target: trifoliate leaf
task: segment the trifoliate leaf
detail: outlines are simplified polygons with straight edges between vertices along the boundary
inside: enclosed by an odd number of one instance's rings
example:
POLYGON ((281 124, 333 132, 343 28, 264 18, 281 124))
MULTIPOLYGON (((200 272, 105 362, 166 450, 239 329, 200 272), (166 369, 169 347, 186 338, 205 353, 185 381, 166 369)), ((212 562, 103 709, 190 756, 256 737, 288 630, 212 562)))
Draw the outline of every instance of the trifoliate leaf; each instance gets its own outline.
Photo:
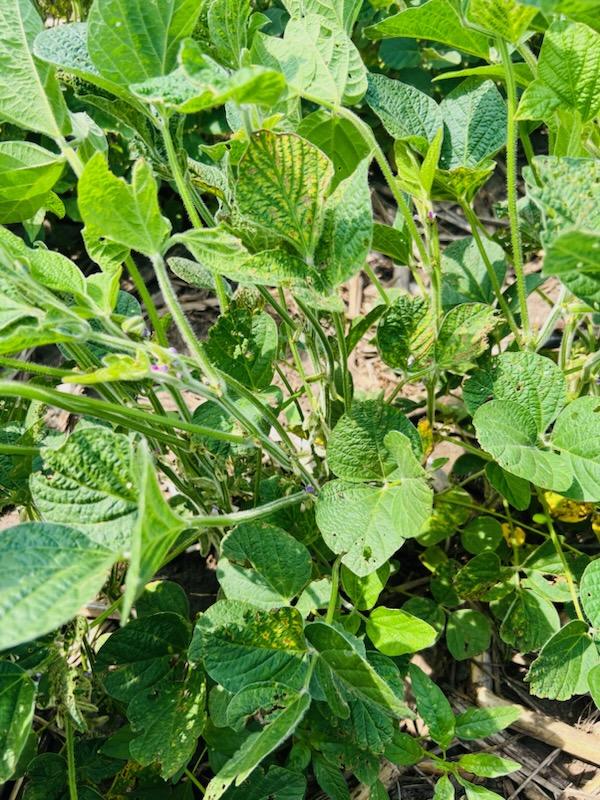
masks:
POLYGON ((82 605, 94 599, 107 577, 109 569, 115 559, 115 553, 91 540, 84 534, 70 527, 49 523, 25 523, 5 530, 0 537, 0 554, 3 572, 3 590, 0 606, 3 622, 0 634, 0 651, 39 637, 66 623, 77 614, 82 605))
POLYGON ((427 623, 401 609, 392 609, 381 606, 371 612, 366 625, 367 634, 377 649, 388 656, 398 656, 407 653, 415 653, 432 645, 436 638, 436 630, 427 623))
POLYGON ((137 513, 137 493, 132 472, 133 449, 129 439, 106 428, 91 427, 74 431, 59 448, 47 447, 42 450, 43 467, 41 472, 34 472, 30 477, 30 488, 33 500, 42 518, 46 521, 76 526, 98 545, 122 554, 130 550, 131 536, 137 513))
POLYGON ((223 539, 217 574, 221 587, 229 600, 246 600, 261 608, 271 609, 286 605, 301 592, 311 577, 311 559, 308 550, 292 536, 276 526, 259 522, 241 524, 223 539))
POLYGON ((579 619, 568 623, 545 644, 530 668, 525 679, 530 685, 530 692, 536 696, 559 700, 568 700, 574 695, 588 692, 587 679, 589 671, 600 663, 600 656, 592 638, 588 632, 588 625, 579 619))
POLYGON ((36 686, 26 671, 16 664, 9 661, 1 660, 0 665, 0 782, 5 783, 11 778, 18 764, 21 753, 24 749, 31 731, 35 704, 36 686))

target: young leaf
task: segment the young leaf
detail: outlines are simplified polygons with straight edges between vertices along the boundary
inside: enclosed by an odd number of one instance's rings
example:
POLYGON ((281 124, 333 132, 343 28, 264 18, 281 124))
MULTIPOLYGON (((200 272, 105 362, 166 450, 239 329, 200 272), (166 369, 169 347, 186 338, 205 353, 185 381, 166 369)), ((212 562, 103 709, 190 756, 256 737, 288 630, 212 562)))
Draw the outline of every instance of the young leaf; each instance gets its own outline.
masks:
POLYGON ((33 41, 44 26, 36 8, 31 0, 5 0, 0 7, 0 118, 13 124, 48 136, 52 139, 60 139, 70 131, 68 112, 60 87, 53 70, 48 65, 38 62, 32 54, 33 41))
POLYGON ((348 34, 351 34, 360 12, 361 4, 360 0, 284 0, 283 3, 291 16, 296 17, 305 16, 313 13, 318 14, 345 29, 348 34))
POLYGON ((469 78, 460 84, 445 97, 440 105, 440 111, 445 124, 445 130, 439 166, 446 171, 464 167, 473 168, 478 167, 492 157, 506 144, 506 105, 494 83, 490 80, 482 82, 475 78, 469 78))
POLYGON ((0 537, 0 556, 3 567, 3 592, 0 606, 3 622, 0 633, 0 651, 37 638, 64 624, 77 614, 82 605, 92 600, 101 588, 115 559, 114 552, 98 545, 81 532, 65 526, 48 523, 23 523, 4 531, 0 537))
POLYGON ((537 9, 523 5, 517 0, 469 0, 467 11, 467 19, 490 32, 491 36, 499 36, 514 44, 517 44, 532 22, 537 13, 537 9))
POLYGON ((434 341, 434 336, 431 320, 430 308, 424 299, 400 295, 386 311, 378 325, 377 336, 378 349, 383 360, 388 366, 405 371, 418 371, 423 368, 434 341))
POLYGON ((560 451, 572 469, 574 481, 567 494, 575 499, 593 502, 600 500, 600 413, 598 413, 599 404, 594 397, 579 397, 564 409, 556 421, 551 437, 551 444, 560 451))
POLYGON ((321 229, 324 206, 323 200, 332 177, 333 170, 330 160, 313 145, 294 134, 261 131, 253 135, 247 150, 239 165, 239 175, 235 190, 235 197, 241 214, 255 224, 286 239, 304 256, 312 255, 321 229))
POLYGON ((151 256, 161 252, 162 246, 170 230, 170 223, 161 215, 157 197, 157 186, 150 166, 142 160, 138 160, 133 167, 131 185, 112 174, 103 155, 98 153, 87 162, 79 182, 78 205, 86 228, 92 228, 119 245, 136 250, 144 255, 151 256))
POLYGON ((560 628, 560 621, 558 613, 552 603, 538 594, 528 589, 518 589, 500 627, 500 638, 523 653, 539 650, 560 628))
POLYGON ((393 763, 399 766, 410 766, 418 763, 424 756, 425 751, 419 742, 411 736, 396 729, 393 734, 392 742, 388 743, 385 749, 385 757, 393 763))
POLYGON ((251 5, 249 0, 213 0, 208 5, 207 22, 211 43, 215 49, 217 58, 230 67, 238 67, 242 52, 248 47, 248 36, 251 14, 251 5))
POLYGON ((324 486, 318 498, 316 512, 317 523, 327 545, 336 553, 343 553, 342 563, 358 576, 365 576, 377 569, 400 548, 406 538, 417 536, 431 514, 432 492, 423 478, 409 478, 378 487, 339 480, 331 481, 324 486))
POLYGON ((600 560, 596 560, 588 564, 581 578, 580 585, 580 598, 583 609, 592 626, 596 628, 600 628, 600 560))
POLYGON ((201 8, 195 0, 164 0, 160 3, 131 4, 125 0, 94 0, 88 19, 88 48, 93 63, 104 78, 125 87, 133 83, 139 83, 149 78, 167 74, 176 66, 177 55, 181 41, 192 34, 201 8))
POLYGON ((395 457, 385 445, 385 437, 391 431, 395 430, 405 435, 409 440, 415 453, 420 456, 421 452, 420 438, 415 428, 399 410, 391 406, 371 400, 354 403, 350 411, 340 418, 333 431, 328 443, 327 457, 330 468, 338 477, 350 481, 381 480, 391 473, 397 465, 395 457))
POLYGON ((487 60, 489 50, 487 37, 465 26, 458 9, 451 0, 429 0, 418 8, 409 8, 374 25, 367 28, 365 32, 368 37, 373 39, 407 37, 433 40, 487 60))
POLYGON ((186 527, 186 522, 172 510, 163 495, 159 484, 154 463, 151 457, 146 443, 142 441, 137 452, 137 475, 138 513, 132 537, 129 568, 127 572, 122 612, 122 618, 127 619, 132 606, 144 586, 161 566, 165 557, 179 535, 186 527))
POLYGON ((346 567, 342 565, 341 577, 344 591, 350 598, 356 609, 361 611, 373 608, 379 596, 383 590, 390 574, 390 565, 386 562, 377 570, 363 577, 358 577, 346 567))
POLYGON ((486 476, 491 485, 515 508, 522 511, 527 509, 531 501, 531 490, 529 481, 513 475, 503 469, 497 464, 491 462, 485 467, 486 476))
POLYGON ((254 391, 265 390, 271 383, 274 372, 273 364, 278 353, 278 333, 275 321, 269 314, 246 306, 242 303, 234 303, 216 322, 210 329, 205 348, 208 357, 214 366, 237 380, 254 391))
POLYGON ((217 602, 198 618, 188 656, 192 662, 202 661, 208 674, 227 689, 235 693, 248 684, 274 679, 298 689, 302 686, 306 667, 306 644, 304 639, 302 618, 296 609, 286 607, 269 611, 262 610, 246 602, 226 600, 217 602))
POLYGON ((483 652, 489 647, 491 639, 491 626, 489 620, 481 613, 473 609, 460 609, 451 613, 448 618, 446 633, 446 640, 451 656, 458 661, 469 659, 483 652))
POLYGON ((400 609, 392 609, 381 606, 371 612, 366 625, 367 634, 377 649, 388 656, 398 656, 408 653, 414 653, 430 646, 434 643, 437 637, 435 629, 422 620, 400 609))
POLYGON ((587 679, 589 671, 600 663, 600 658, 593 640, 589 634, 587 624, 579 620, 575 620, 568 623, 546 643, 531 666, 525 680, 529 683, 531 693, 536 696, 559 700, 568 700, 574 695, 588 692, 587 679))
POLYGON ((460 757, 458 764, 460 768, 477 776, 491 778, 500 777, 511 773, 520 769, 521 765, 517 762, 510 759, 505 759, 490 753, 470 753, 460 757))
POLYGON ((484 739, 504 729, 520 718, 520 707, 512 705, 490 708, 470 708, 456 717, 456 734, 460 739, 469 740, 484 739))
POLYGON ((467 800, 502 800, 501 796, 494 792, 489 790, 483 786, 478 784, 473 784, 458 775, 457 779, 461 785, 465 790, 467 800))
POLYGON ((9 661, 0 660, 0 782, 5 783, 11 778, 18 764, 20 755, 24 748, 31 731, 35 704, 36 686, 25 670, 18 665, 9 661))
POLYGON ((455 796, 454 787, 447 775, 444 775, 439 778, 435 786, 434 793, 431 800, 454 800, 455 796))
POLYGON ((168 780, 185 767, 193 755, 206 721, 206 687, 204 675, 200 670, 190 669, 184 680, 175 680, 170 676, 155 684, 150 692, 140 691, 134 696, 127 708, 127 714, 132 730, 138 735, 130 742, 129 750, 133 759, 144 767, 159 762, 161 778, 168 780))
POLYGON ((173 671, 174 664, 184 658, 190 639, 190 626, 187 620, 172 612, 163 612, 131 620, 127 625, 119 629, 109 636, 99 650, 96 663, 96 667, 102 676, 103 685, 108 693, 117 700, 128 703, 139 694, 146 696, 152 691, 154 686, 162 683, 173 671))
POLYGON ((539 56, 537 78, 526 89, 519 104, 518 115, 520 119, 541 119, 550 122, 556 109, 571 109, 578 112, 583 122, 593 119, 600 109, 600 35, 586 25, 558 19, 546 31, 539 56))
POLYGON ((315 622, 306 626, 305 632, 307 640, 317 651, 320 657, 342 685, 350 692, 357 695, 366 702, 373 703, 386 713, 399 717, 411 716, 406 705, 397 697, 388 684, 359 652, 354 649, 344 635, 335 628, 323 622, 315 622))
POLYGON ((243 600, 254 603, 257 607, 269 609, 288 605, 293 598, 300 593, 311 577, 311 559, 307 548, 279 527, 265 523, 254 522, 241 524, 223 539, 217 573, 220 585, 229 600, 243 600))
POLYGON ((543 271, 545 275, 558 277, 565 286, 579 298, 590 305, 596 311, 600 311, 600 235, 575 230, 566 232, 556 237, 546 249, 543 265, 543 271))
POLYGON ((30 477, 30 488, 33 500, 43 520, 75 526, 99 545, 120 554, 130 551, 131 535, 137 512, 137 494, 132 482, 132 463, 133 451, 129 439, 106 428, 91 427, 74 431, 59 448, 51 447, 42 449, 43 468, 41 472, 34 472, 30 477))
POLYGON ((455 727, 454 716, 449 702, 440 688, 416 665, 411 664, 409 668, 412 690, 415 697, 419 715, 428 727, 430 737, 444 750, 448 748, 455 735, 455 727))
POLYGON ((386 130, 395 140, 407 141, 423 153, 435 137, 439 129, 443 127, 443 120, 438 105, 433 98, 412 86, 379 74, 369 74, 368 79, 368 91, 365 99, 370 107, 381 120, 386 130))
POLYGON ((495 400, 484 404, 478 409, 473 419, 478 439, 482 448, 493 456, 501 467, 513 474, 531 481, 538 486, 560 492, 568 490, 573 480, 573 468, 565 455, 542 449, 537 444, 538 439, 535 421, 527 409, 512 400, 495 400))

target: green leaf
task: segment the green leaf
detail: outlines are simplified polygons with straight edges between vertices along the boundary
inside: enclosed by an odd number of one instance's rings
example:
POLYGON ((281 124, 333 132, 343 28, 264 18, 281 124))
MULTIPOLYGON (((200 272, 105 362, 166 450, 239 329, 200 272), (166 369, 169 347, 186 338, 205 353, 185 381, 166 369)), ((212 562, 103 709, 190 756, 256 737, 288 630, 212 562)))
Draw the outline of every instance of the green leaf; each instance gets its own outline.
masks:
POLYGON ((600 664, 599 664, 591 669, 588 675, 588 687, 593 700, 597 707, 600 708, 600 664))
POLYGON ((538 62, 538 76, 523 93, 518 110, 519 119, 541 119, 550 122, 556 109, 571 109, 578 112, 584 122, 591 120, 600 112, 600 35, 586 25, 558 19, 549 27, 544 36, 538 62))
POLYGON ((0 782, 6 783, 14 773, 18 765, 20 756, 31 732, 35 703, 36 687, 26 671, 16 664, 1 660, 0 665, 0 782))
POLYGON ((491 396, 497 400, 507 400, 520 405, 535 421, 538 432, 542 433, 556 419, 566 402, 566 382, 561 370, 552 360, 534 353, 520 352, 511 353, 505 352, 493 362, 491 372, 476 373, 464 386, 465 398, 468 410, 472 413, 491 396))
POLYGON ((431 646, 436 640, 436 632, 434 628, 422 620, 400 609, 392 609, 381 606, 371 612, 366 625, 367 634, 377 649, 388 656, 398 656, 407 653, 413 653, 431 646))
POLYGON ((136 603, 137 618, 163 612, 171 612, 177 614, 185 619, 189 617, 190 612, 189 603, 185 590, 180 584, 169 580, 157 580, 147 584, 136 603))
POLYGON ((588 625, 579 619, 568 623, 545 644, 535 661, 532 663, 525 679, 530 685, 530 691, 534 696, 560 700, 568 700, 574 695, 588 692, 587 679, 589 671, 600 663, 600 658, 593 640, 588 632, 588 625))
POLYGON ((350 597, 355 608, 360 611, 372 609, 385 586, 390 574, 390 565, 386 562, 378 569, 363 577, 357 576, 346 567, 342 565, 341 575, 344 592, 350 597))
POLYGON ((369 703, 373 703, 387 714, 399 717, 411 716, 405 704, 396 695, 387 683, 360 653, 356 651, 342 633, 335 628, 323 622, 313 622, 306 626, 305 632, 307 640, 318 652, 319 656, 346 690, 369 703))
POLYGON ((433 795, 432 800, 454 800, 455 796, 454 787, 447 775, 443 775, 436 783, 433 795))
POLYGON ((233 67, 238 66, 242 53, 248 46, 248 36, 251 13, 251 6, 249 0, 213 0, 208 5, 207 23, 211 44, 215 49, 217 57, 224 63, 233 67))
POLYGON ((542 450, 538 445, 538 434, 534 419, 524 407, 511 400, 495 400, 482 405, 475 414, 473 420, 480 445, 486 452, 490 453, 502 468, 517 476, 531 481, 537 486, 563 493, 571 486, 573 479, 573 469, 566 456, 547 450, 542 450))
POLYGON ((600 561, 596 560, 588 564, 581 578, 580 585, 580 598, 583 609, 592 626, 596 628, 600 628, 600 561))
MULTIPOLYGON (((405 231, 397 227, 377 222, 373 224, 373 234, 372 249, 383 254, 388 256, 397 263, 402 264, 407 264, 409 257, 409 245, 405 231)), ((383 310, 388 310, 385 306, 383 310)), ((401 297, 407 297, 403 295, 401 297)))
POLYGON ((38 210, 46 207, 49 192, 58 180, 64 168, 65 159, 33 143, 16 141, 14 142, 0 142, 0 223, 10 223, 23 221, 32 218, 38 210))
POLYGON ((500 777, 511 773, 520 769, 521 764, 510 759, 505 759, 490 753, 470 753, 460 757, 458 764, 460 768, 477 776, 491 778, 500 777))
POLYGON ((343 28, 319 14, 313 13, 301 18, 292 18, 286 26, 283 39, 258 34, 253 43, 254 61, 279 69, 284 75, 288 84, 300 95, 337 106, 356 104, 363 96, 367 88, 366 70, 359 52, 343 28))
POLYGON ((491 626, 489 620, 481 613, 472 609, 460 609, 449 614, 446 632, 446 642, 451 655, 458 661, 469 659, 483 652, 489 647, 491 639, 491 626))
POLYGON ((454 716, 449 702, 440 688, 416 665, 411 664, 409 668, 412 690, 416 701, 418 713, 429 729, 429 735, 444 751, 449 746, 455 736, 455 727, 454 716))
POLYGON ((487 336, 496 324, 496 317, 493 307, 483 303, 465 303, 452 307, 443 318, 435 345, 434 356, 437 367, 441 370, 446 370, 456 374, 462 374, 474 366, 476 360, 487 348, 487 336))
POLYGON ((303 118, 297 129, 297 133, 320 149, 332 161, 334 172, 331 187, 334 191, 340 183, 353 174, 360 163, 370 155, 370 148, 358 131, 352 121, 337 115, 325 109, 319 109, 303 118))
POLYGON ((35 38, 44 27, 41 17, 31 0, 5 0, 0 10, 0 118, 15 125, 58 139, 70 132, 68 112, 60 87, 53 70, 48 65, 38 62, 32 54, 32 48, 35 38))
POLYGON ((493 551, 497 549, 502 540, 502 528, 500 522, 495 518, 488 516, 481 515, 472 519, 461 532, 461 543, 467 552, 476 555, 489 551, 493 551))
POLYGON ((488 80, 482 82, 476 78, 469 78, 460 84, 447 95, 440 104, 440 109, 445 125, 445 131, 440 160, 440 169, 451 170, 467 167, 472 168, 479 167, 496 154, 506 144, 506 127, 507 115, 505 103, 494 83, 488 80))
MULTIPOLYGON (((482 256, 473 237, 467 237, 453 242, 444 249, 441 260, 442 278, 442 303, 445 310, 463 303, 474 302, 492 304, 496 298, 482 256)), ((502 285, 507 267, 503 248, 487 238, 484 242, 484 248, 492 265, 499 284, 502 285)))
POLYGON ((327 457, 330 469, 340 478, 350 481, 381 480, 390 474, 397 466, 396 459, 386 446, 385 437, 391 431, 395 430, 405 435, 409 440, 416 455, 421 455, 421 444, 418 432, 405 416, 395 407, 373 400, 354 402, 350 411, 340 417, 329 439, 327 451, 327 457))
POLYGON ((519 719, 521 711, 520 706, 508 705, 490 708, 470 708, 456 717, 456 735, 463 740, 469 740, 484 739, 504 729, 519 719))
POLYGON ((600 500, 600 415, 598 411, 600 405, 594 397, 579 397, 565 408, 557 419, 550 439, 552 446, 558 449, 572 469, 574 481, 567 494, 575 499, 593 502, 600 500))
POLYGON ((403 37, 433 40, 487 60, 489 50, 487 37, 465 26, 457 7, 451 0, 430 0, 417 8, 409 8, 374 25, 366 28, 365 33, 370 39, 392 38, 403 37))
POLYGON ((316 519, 326 544, 336 553, 344 554, 341 562, 358 576, 365 576, 379 567, 398 550, 406 538, 417 536, 431 514, 432 492, 423 478, 408 478, 394 483, 377 487, 340 480, 331 481, 324 486, 317 500, 316 519))
POLYGON ((560 620, 557 612, 553 604, 533 591, 519 588, 516 593, 514 599, 505 615, 499 632, 503 641, 522 652, 530 652, 538 650, 560 629, 560 620))
POLYGON ((228 790, 227 800, 303 800, 306 792, 306 779, 303 774, 294 770, 273 765, 268 769, 266 776, 261 769, 256 769, 240 788, 232 787, 228 790))
POLYGON ((261 608, 271 609, 289 604, 294 597, 299 594, 310 579, 312 567, 310 555, 306 547, 280 528, 266 523, 255 522, 239 525, 223 539, 217 573, 218 580, 228 600, 246 600, 261 608))
POLYGON ((309 695, 305 693, 299 693, 292 696, 290 701, 270 724, 264 727, 261 731, 251 734, 228 762, 224 765, 210 782, 207 787, 205 796, 206 800, 218 800, 232 783, 240 785, 263 760, 267 756, 289 738, 303 718, 309 708, 311 700, 309 695))
POLYGON ((488 31, 493 36, 499 36, 514 44, 518 43, 521 38, 528 28, 537 14, 537 10, 529 6, 525 6, 516 0, 469 0, 467 11, 467 19, 488 31))
POLYGON ((310 256, 313 252, 322 227, 324 205, 323 201, 332 177, 333 169, 330 160, 312 144, 294 134, 261 131, 253 135, 247 150, 239 164, 239 175, 235 190, 235 195, 240 213, 254 224, 289 241, 304 256, 310 256))
POLYGON ((565 286, 579 298, 590 305, 596 311, 600 310, 600 235, 589 233, 581 231, 568 231, 556 237, 546 249, 543 265, 543 275, 558 277, 565 286))
POLYGON ((132 4, 126 0, 94 0, 88 19, 88 47, 92 62, 104 78, 126 87, 133 83, 139 83, 149 78, 167 74, 176 66, 177 55, 181 41, 192 34, 201 6, 194 0, 164 0, 160 3, 132 4))
POLYGON ((92 600, 101 588, 116 555, 92 541, 84 534, 66 526, 47 523, 24 523, 4 531, 0 537, 0 556, 3 572, 3 590, 0 607, 3 623, 0 634, 0 651, 32 640, 49 632, 64 624, 77 614, 82 605, 92 600))
POLYGON ((424 756, 424 749, 416 739, 407 734, 395 729, 392 740, 385 748, 385 757, 394 764, 401 766, 410 766, 418 763, 424 756))
POLYGON ((296 688, 301 688, 306 668, 306 644, 304 639, 302 618, 296 609, 285 607, 268 611, 259 609, 246 602, 226 600, 217 602, 198 618, 189 652, 191 662, 203 661, 207 673, 216 681, 234 693, 249 684, 267 680, 276 680, 296 688))
POLYGON ((204 350, 212 364, 244 385, 255 391, 266 389, 271 383, 274 373, 274 363, 278 350, 278 332, 276 323, 271 316, 257 308, 250 308, 242 303, 233 303, 210 329, 204 350))
POLYGON ((515 508, 522 511, 527 509, 531 501, 531 490, 529 481, 513 475, 503 469, 497 464, 491 462, 486 465, 485 471, 487 478, 492 486, 515 508))
POLYGON ((106 428, 92 427, 74 431, 60 447, 45 447, 41 452, 43 463, 42 471, 30 475, 30 488, 33 500, 44 521, 76 526, 98 545, 122 554, 130 549, 132 529, 135 523, 137 508, 137 494, 132 482, 132 467, 133 451, 129 439, 106 428))
POLYGON ((401 294, 386 311, 378 325, 377 336, 378 349, 383 360, 388 366, 405 371, 418 371, 423 368, 425 360, 433 345, 434 337, 429 306, 422 298, 414 298, 401 294))
POLYGON ((375 73, 368 76, 368 91, 365 99, 370 107, 378 116, 389 134, 396 140, 408 142, 423 153, 434 139, 439 129, 443 128, 443 120, 438 105, 433 98, 411 85, 375 73))
POLYGON ((457 573, 454 580, 454 586, 460 597, 469 600, 478 600, 501 578, 501 566, 499 558, 495 553, 487 551, 479 554, 467 562, 457 573))
POLYGON ((457 779, 460 784, 465 790, 467 800, 502 800, 501 796, 494 792, 489 790, 483 786, 478 784, 473 784, 458 776, 457 779))
POLYGON ((310 14, 318 14, 345 29, 350 35, 359 15, 361 4, 360 0, 284 0, 283 4, 286 8, 292 17, 306 16, 310 14))
POLYGON ((368 174, 370 159, 367 158, 360 163, 350 177, 341 182, 329 198, 325 206, 323 231, 317 247, 315 259, 324 280, 332 286, 337 286, 355 275, 364 265, 370 250, 373 226, 370 188, 368 180, 368 174))
POLYGON ((131 620, 128 624, 112 633, 101 646, 97 654, 96 668, 102 676, 103 685, 109 695, 120 701, 127 703, 139 694, 146 696, 151 693, 155 686, 163 683, 174 670, 174 665, 184 659, 190 638, 190 626, 186 619, 172 612, 162 612, 131 620))
POLYGON ((79 182, 78 205, 86 228, 93 228, 111 241, 149 256, 159 254, 170 229, 170 223, 161 215, 157 197, 157 186, 150 167, 144 160, 139 160, 134 164, 131 185, 112 174, 103 155, 98 153, 87 162, 79 182))
POLYGON ((132 534, 130 561, 127 573, 122 610, 122 618, 127 619, 132 606, 145 585, 162 565, 168 552, 186 526, 186 522, 173 511, 164 497, 159 484, 155 465, 149 451, 147 443, 143 440, 136 453, 137 474, 138 510, 136 522, 132 534))
POLYGON ((206 688, 204 675, 200 670, 190 669, 184 680, 175 680, 170 676, 153 685, 152 691, 139 691, 128 704, 127 713, 133 731, 138 734, 130 743, 129 748, 132 758, 144 767, 159 762, 161 778, 167 780, 184 768, 193 756, 206 721, 206 688))

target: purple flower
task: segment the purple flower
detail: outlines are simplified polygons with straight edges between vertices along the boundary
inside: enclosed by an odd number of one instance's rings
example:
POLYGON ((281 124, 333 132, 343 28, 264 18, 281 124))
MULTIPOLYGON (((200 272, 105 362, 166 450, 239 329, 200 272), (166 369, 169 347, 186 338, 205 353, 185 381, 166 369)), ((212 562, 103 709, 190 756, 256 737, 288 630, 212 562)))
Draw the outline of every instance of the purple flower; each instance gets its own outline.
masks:
POLYGON ((163 364, 155 364, 151 365, 151 371, 156 372, 164 373, 168 372, 168 366, 163 364))
POLYGON ((315 487, 309 484, 304 485, 304 490, 307 494, 314 495, 315 493, 315 487))

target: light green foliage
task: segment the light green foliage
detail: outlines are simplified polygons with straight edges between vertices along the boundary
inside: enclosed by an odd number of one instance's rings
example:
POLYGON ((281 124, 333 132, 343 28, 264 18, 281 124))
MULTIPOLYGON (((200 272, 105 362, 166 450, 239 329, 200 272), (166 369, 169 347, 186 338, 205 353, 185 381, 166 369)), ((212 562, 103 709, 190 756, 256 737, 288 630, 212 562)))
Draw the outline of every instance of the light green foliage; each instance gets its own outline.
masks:
POLYGON ((0 664, 0 781, 5 783, 13 774, 31 731, 35 704, 36 687, 26 671, 16 664, 2 660, 0 664))
POLYGON ((405 37, 425 38, 445 44, 481 58, 486 58, 488 54, 488 42, 486 36, 464 26, 455 4, 450 0, 429 0, 420 7, 407 9, 378 23, 367 29, 367 35, 373 39, 405 37))
POLYGON ((168 221, 161 215, 157 199, 157 188, 150 166, 142 160, 135 163, 131 185, 111 174, 103 154, 97 154, 87 163, 79 183, 79 208, 85 225, 95 231, 102 231, 105 236, 117 244, 136 250, 148 256, 158 254, 170 229, 168 221))
POLYGON ((507 705, 493 708, 470 708, 456 717, 456 735, 460 738, 466 740, 482 739, 508 727, 520 717, 520 710, 518 706, 507 705))
POLYGON ((500 36, 512 43, 517 43, 529 27, 537 13, 536 9, 523 4, 518 0, 469 0, 467 11, 467 18, 472 22, 488 31, 491 35, 500 36))
POLYGON ((579 298, 590 305, 596 311, 600 310, 600 235, 575 230, 564 233, 556 237, 546 250, 543 266, 543 270, 545 275, 558 277, 563 284, 579 298))
POLYGON ((433 800, 454 800, 455 796, 455 790, 450 780, 447 775, 443 775, 436 783, 433 796, 433 800))
POLYGON ((487 335, 492 331, 496 324, 496 318, 493 309, 488 305, 481 303, 465 303, 454 307, 449 310, 443 320, 435 344, 433 358, 438 369, 447 370, 459 374, 464 373, 475 365, 477 357, 482 354, 487 347, 487 335))
POLYGON ((0 147, 0 223, 12 223, 29 219, 41 208, 53 203, 51 190, 59 178, 65 163, 63 158, 29 142, 1 142, 0 147))
POLYGON ((526 678, 530 685, 530 690, 536 697, 549 697, 561 700, 566 700, 577 694, 582 694, 588 691, 587 677, 590 670, 600 664, 600 656, 588 630, 587 623, 576 620, 568 623, 545 643, 538 656, 531 666, 526 678))
POLYGON ((597 628, 600 627, 600 561, 597 560, 590 563, 586 568, 582 576, 580 586, 581 602, 586 615, 593 627, 597 628))
POLYGON ((368 610, 374 606, 379 596, 384 588, 390 573, 390 568, 387 562, 375 571, 363 577, 357 576, 346 567, 342 567, 342 582, 344 591, 351 599, 357 610, 368 610))
POLYGON ((458 661, 469 659, 483 652, 489 647, 491 639, 491 627, 487 617, 473 609, 460 609, 451 613, 448 618, 446 633, 446 642, 451 655, 458 661))
POLYGON ((280 528, 264 523, 245 523, 233 530, 222 543, 222 553, 217 573, 222 589, 229 600, 244 600, 262 608, 276 608, 287 604, 300 593, 310 578, 311 572, 310 554, 304 546, 280 528), (246 568, 248 562, 252 567, 246 568))
POLYGON ((159 3, 132 4, 122 0, 94 0, 88 19, 88 46, 92 62, 103 77, 124 87, 157 76, 168 74, 176 64, 178 49, 182 40, 192 34, 199 11, 199 5, 193 0, 169 0, 159 3))
POLYGON ((458 762, 460 767, 477 776, 490 778, 499 777, 509 774, 519 769, 521 765, 513 760, 502 758, 493 754, 483 753, 477 754, 468 754, 461 757, 458 762))
POLYGON ((377 335, 378 348, 382 358, 390 367, 416 372, 423 368, 428 354, 433 344, 433 336, 429 306, 424 300, 401 295, 385 313, 378 326, 377 335))
POLYGON ((321 109, 304 117, 300 123, 297 130, 298 134, 318 147, 333 162, 334 174, 331 184, 333 191, 340 182, 351 176, 359 164, 369 155, 370 149, 352 122, 342 117, 337 116, 323 109, 321 109))
POLYGON ((133 449, 128 439, 105 428, 92 427, 79 429, 59 447, 49 447, 43 450, 43 470, 30 476, 30 488, 34 502, 43 520, 77 527, 99 545, 122 555, 130 550, 131 536, 137 513, 137 493, 133 484, 132 468, 133 449))
POLYGON ((0 118, 11 123, 56 139, 69 132, 68 111, 53 69, 36 60, 32 52, 34 40, 43 27, 43 23, 32 0, 6 0, 0 11, 0 118))
POLYGON ((92 541, 84 534, 72 528, 51 523, 24 523, 5 530, 0 538, 0 551, 3 567, 3 590, 0 605, 3 622, 0 634, 0 650, 5 650, 48 633, 71 619, 85 603, 92 601, 104 582, 115 557, 114 552, 92 541))
POLYGON ((366 629, 368 636, 380 652, 390 656, 396 656, 419 651, 433 644, 436 638, 436 632, 429 624, 400 609, 392 609, 380 606, 370 614, 366 629))

